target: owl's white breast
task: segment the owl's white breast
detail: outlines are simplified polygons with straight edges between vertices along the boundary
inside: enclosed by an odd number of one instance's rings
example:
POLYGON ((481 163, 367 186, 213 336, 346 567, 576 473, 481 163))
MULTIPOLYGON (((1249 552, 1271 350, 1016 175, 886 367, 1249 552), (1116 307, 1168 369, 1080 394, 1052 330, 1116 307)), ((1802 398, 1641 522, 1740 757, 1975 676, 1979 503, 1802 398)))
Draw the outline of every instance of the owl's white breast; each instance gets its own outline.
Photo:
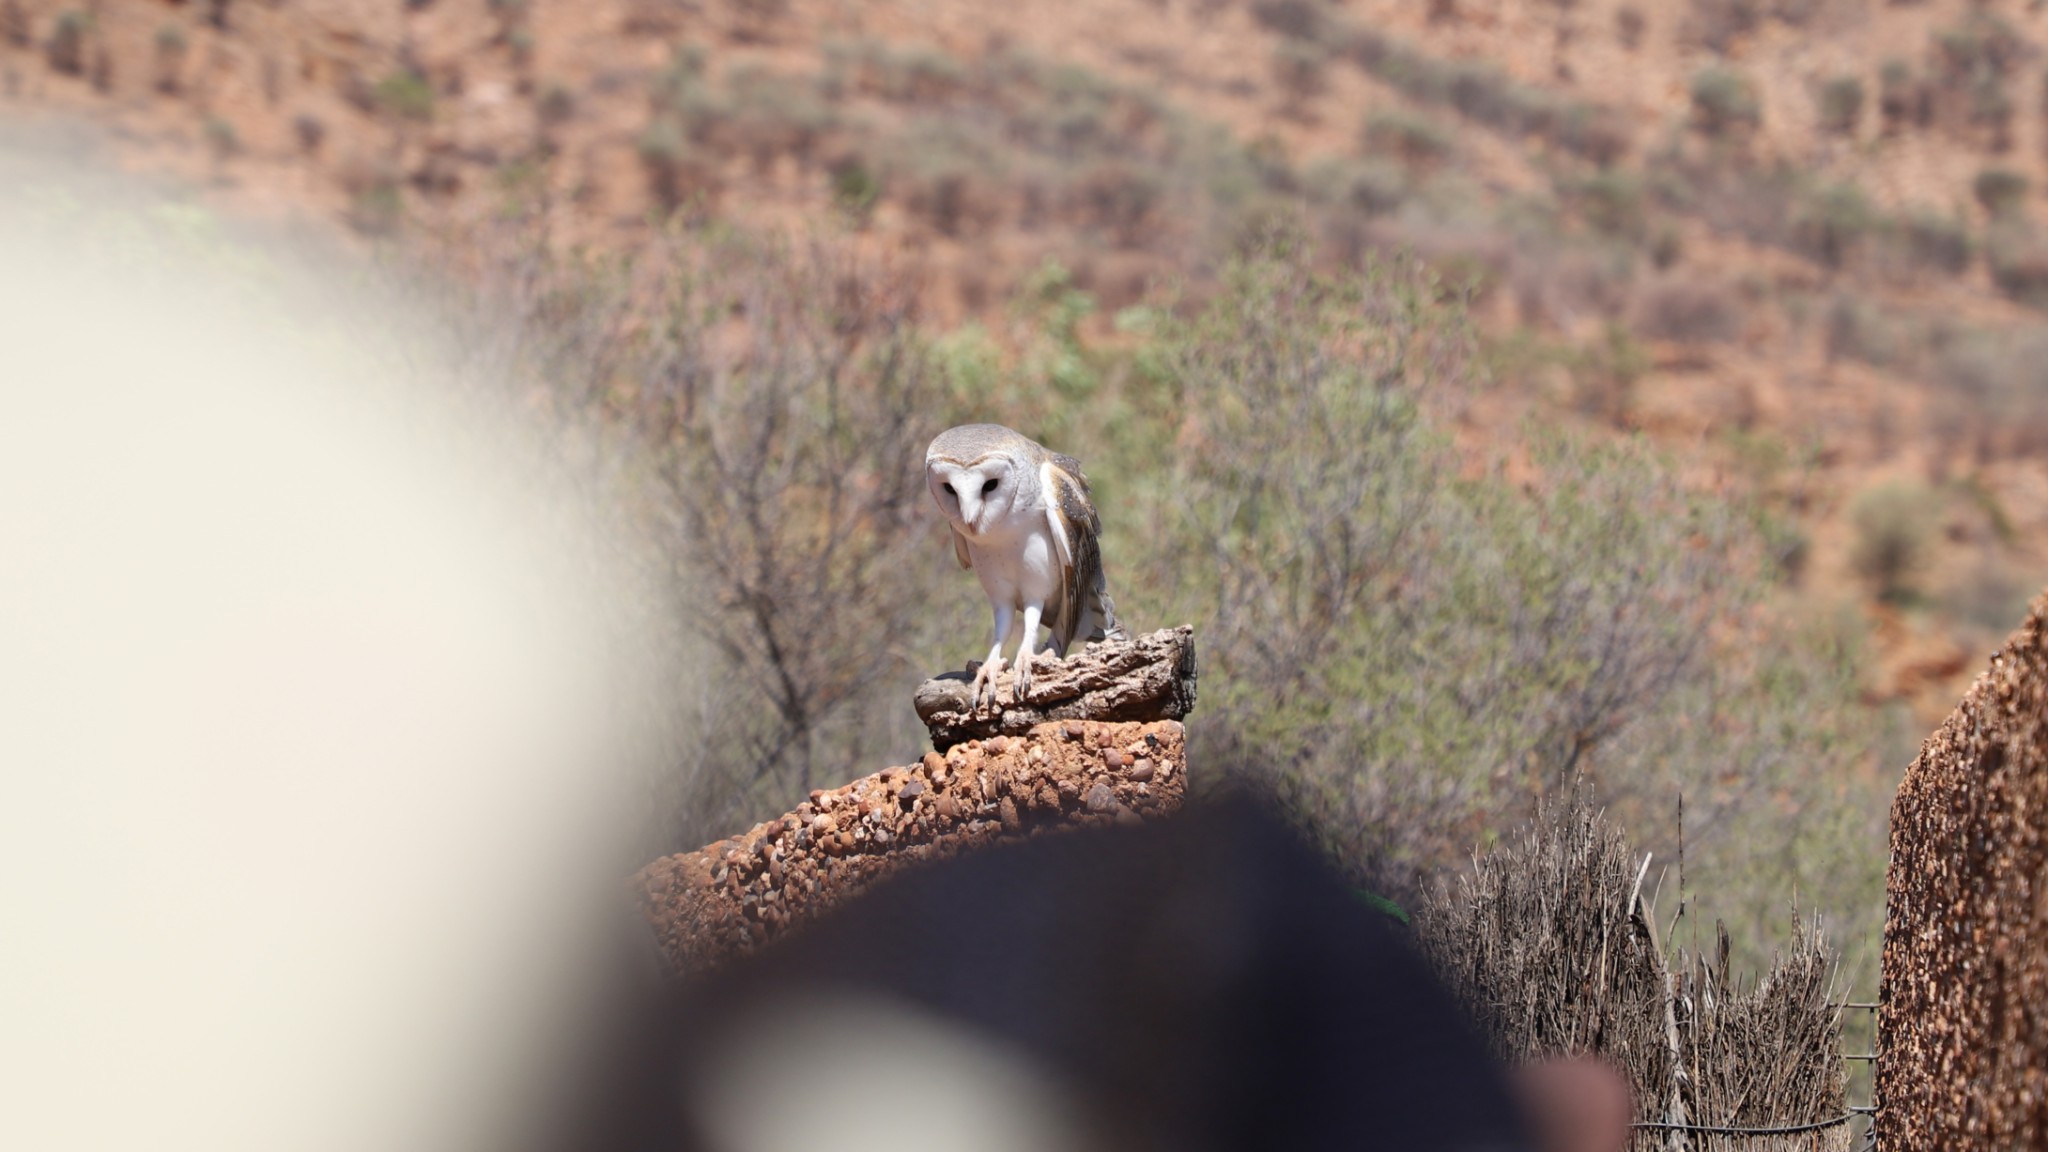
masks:
POLYGON ((1050 608, 1059 590, 1062 574, 1048 526, 1040 512, 1036 524, 1001 525, 968 541, 977 575, 990 601, 1020 609, 1031 602, 1050 608))

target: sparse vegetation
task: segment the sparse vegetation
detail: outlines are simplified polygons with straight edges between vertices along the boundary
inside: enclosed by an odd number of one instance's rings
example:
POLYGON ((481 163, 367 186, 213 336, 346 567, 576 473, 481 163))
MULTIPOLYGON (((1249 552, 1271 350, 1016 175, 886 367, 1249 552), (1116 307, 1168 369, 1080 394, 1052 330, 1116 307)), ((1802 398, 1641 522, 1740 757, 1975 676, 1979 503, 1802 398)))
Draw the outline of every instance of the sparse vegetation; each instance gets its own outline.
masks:
POLYGON ((1961 273, 1970 265, 1973 248, 1967 225, 1958 217, 1919 209, 1894 219, 1887 233, 1893 240, 1889 250, 1898 253, 1906 269, 1910 271, 1927 268, 1953 275, 1961 273))
POLYGON ((324 121, 312 114, 302 113, 293 119, 293 133, 302 151, 311 154, 319 151, 326 137, 327 128, 324 121))
POLYGON ((1682 26, 1682 33, 1688 41, 1699 44, 1716 53, 1725 53, 1735 41, 1755 31, 1766 15, 1766 7, 1762 0, 1689 0, 1687 14, 1682 26))
POLYGON ((1887 135, 1896 135, 1912 127, 1926 128, 1931 122, 1933 114, 1931 89, 1914 74, 1909 63, 1892 58, 1883 64, 1880 73, 1879 110, 1883 132, 1887 135))
POLYGON ((1972 184, 1973 196, 1989 215, 1995 218, 2008 218, 2022 213, 2028 192, 2028 180, 2023 174, 2004 168, 1988 168, 1979 172, 1972 184))
POLYGON ((1852 504, 1851 517, 1856 534, 1852 561, 1858 573, 1870 582, 1879 598, 1894 603, 1911 602, 1919 593, 1917 583, 1928 560, 1939 507, 1936 495, 1918 484, 1891 482, 1862 492, 1852 504))
POLYGON ((1641 46, 1647 26, 1647 21, 1640 8, 1633 5, 1624 5, 1616 11, 1616 35, 1622 46, 1632 52, 1641 46))
POLYGON ((1826 133, 1839 136, 1853 136, 1859 124, 1864 103, 1864 87, 1861 78, 1851 75, 1832 77, 1820 84, 1817 101, 1819 127, 1826 133))
POLYGON ((1740 334, 1742 319, 1741 310, 1733 292, 1723 285, 1699 281, 1690 277, 1679 276, 1661 279, 1646 288, 1641 296, 1637 323, 1641 331, 1652 338, 1695 343, 1713 343, 1733 340, 1740 334))
MULTIPOLYGON (((2006 495, 2015 462, 2048 450, 2045 330, 1984 290, 2048 308, 2048 246, 2029 183, 2038 66, 2017 16, 1918 21, 1901 60, 1779 55, 1788 22, 1826 36, 1848 9, 1798 0, 1547 8, 1560 37, 1497 65, 1479 6, 1440 3, 1405 42, 1326 0, 1257 0, 1231 13, 1247 56, 1221 76, 1156 45, 1081 67, 1004 42, 841 42, 758 6, 708 26, 668 0, 625 4, 626 34, 682 45, 668 67, 585 67, 572 52, 529 59, 534 26, 524 0, 491 0, 500 39, 473 64, 436 50, 303 73, 289 51, 248 57, 220 100, 204 4, 122 39, 79 26, 75 75, 95 79, 100 41, 113 43, 125 86, 193 96, 155 115, 231 110, 266 165, 289 141, 344 183, 349 223, 374 236, 471 225, 480 186, 599 216, 634 254, 529 268, 551 293, 526 305, 550 341, 570 316, 589 325, 547 375, 634 447, 642 512, 673 529, 698 515, 727 557, 677 557, 689 579, 718 590, 699 637, 724 675, 689 711, 704 720, 710 752, 678 768, 687 838, 784 805, 802 785, 913 747, 894 706, 904 679, 965 658, 956 630, 979 625, 967 583, 920 551, 887 554, 946 634, 828 636, 867 663, 869 682, 849 683, 750 619, 749 596, 841 586, 807 539, 763 534, 732 509, 685 506, 677 477, 727 478, 756 432, 795 464, 784 496, 809 509, 832 500, 812 462, 836 458, 893 491, 807 373, 830 371, 857 390, 912 369, 931 418, 1002 418, 1086 459, 1108 510, 1118 602, 1142 621, 1196 620, 1209 664, 1197 755, 1259 775, 1346 857, 1416 870, 1459 857, 1582 767, 1660 852, 1676 839, 1664 806, 1681 789, 1710 825, 1694 846, 1739 896, 1844 879, 1869 798, 1830 774, 1868 749, 1870 724, 1843 635, 1771 627, 1776 598, 1854 593, 1945 606, 1949 565, 1843 579, 1840 491, 1863 487, 1868 458, 1908 442, 1933 483, 1977 475, 2006 495), (1502 429, 1525 416, 1602 437, 1635 429, 1708 446, 1683 461, 1690 489, 1648 447, 1502 429), (746 231, 756 211, 900 260, 901 280, 860 265, 829 241, 790 247, 746 231), (665 387, 710 406, 662 425, 638 405, 665 387), (1750 468, 1753 444, 1776 434, 1795 465, 1750 468), (1597 58, 1656 76, 1633 88, 1589 72, 1597 58), (471 132, 470 112, 503 100, 507 133, 471 132), (1570 85, 1523 82, 1568 60, 1582 72, 1570 85), (2028 155, 1981 156, 2024 124, 2028 155), (780 423, 743 401, 749 390, 782 398, 780 423), (743 567, 767 554, 780 569, 742 587, 743 567), (1720 63, 1681 47, 1690 38, 1727 46, 1720 63), (802 347, 758 344, 756 318, 802 347), (1836 793, 1791 776, 1803 757, 1836 793), (259 59, 268 108, 248 98, 259 59), (1321 457, 1373 463, 1354 477, 1321 457)), ((57 62, 58 4, 36 17, 0 0, 7 91, 57 62)), ((2025 573, 2034 512, 2022 500, 1984 564, 2025 573)), ((237 175, 232 129, 183 133, 237 175)), ((917 535, 900 508, 872 520, 917 535)))
POLYGON ((204 121, 203 131, 210 151, 217 165, 224 163, 240 151, 239 135, 233 123, 216 115, 204 121))
POLYGON ((90 13, 80 9, 67 9, 58 15, 45 49, 47 59, 51 68, 58 72, 71 75, 81 75, 85 72, 87 40, 94 27, 94 22, 90 13))
POLYGON ((1292 115, 1301 116, 1308 105, 1327 91, 1329 50, 1315 41, 1287 40, 1275 47, 1272 64, 1274 77, 1283 94, 1285 105, 1292 115))
POLYGON ((19 49, 30 47, 33 37, 32 28, 26 11, 17 0, 0 0, 0 42, 19 49))
POLYGON ((1423 103, 1453 108, 1465 117, 1500 132, 1542 138, 1572 154, 1599 164, 1610 164, 1627 153, 1631 136, 1621 116, 1595 105, 1561 97, 1549 91, 1515 82, 1490 64, 1469 61, 1449 62, 1428 56, 1374 29, 1358 27, 1345 31, 1345 55, 1359 67, 1423 103))
POLYGON ((1841 268, 1855 256, 1876 224, 1876 215, 1859 188, 1852 184, 1832 184, 1803 201, 1791 223, 1796 247, 1828 268, 1841 268))
POLYGON ((1454 135, 1432 120, 1418 116, 1388 112, 1374 113, 1367 121, 1364 130, 1364 141, 1368 151, 1392 155, 1409 164, 1425 164, 1440 161, 1450 156, 1455 148, 1454 135))
POLYGON ((435 99, 432 87, 421 73, 408 68, 401 68, 389 74, 375 85, 374 97, 378 104, 391 113, 405 120, 424 122, 433 118, 435 99))
MULTIPOLYGON (((1380 262, 1364 274, 1320 275, 1302 234, 1282 229, 1255 237, 1202 301, 1160 297, 1120 314, 1112 341, 1086 335, 1093 299, 1050 266, 1012 300, 1010 334, 920 329, 911 292, 830 249, 682 232, 629 273, 563 268, 495 279, 523 285, 536 369, 560 404, 600 413, 620 437, 634 501, 657 539, 701 542, 674 560, 715 667, 691 753, 674 764, 679 839, 687 842, 786 806, 828 775, 916 748, 902 686, 971 654, 962 637, 981 626, 977 595, 932 538, 915 462, 936 427, 990 412, 1085 461, 1105 511, 1111 584, 1134 627, 1187 618, 1205 639, 1197 763, 1270 787, 1341 859, 1395 877, 1449 863, 1526 813, 1529 796, 1590 772, 1662 852, 1677 790, 1702 813, 1687 853, 1725 889, 1731 913, 1749 892, 1782 892, 1794 859, 1802 888, 1844 861, 1837 825, 1800 818, 1809 789, 1859 753, 1854 685, 1760 609, 1771 555, 1740 509, 1686 491, 1645 447, 1540 438, 1533 486, 1461 476, 1433 405, 1482 382, 1483 361, 1454 291, 1415 261, 1380 262)), ((1875 809, 1859 795, 1847 807, 1861 819, 1875 809)))
POLYGON ((1455 889, 1435 893, 1417 924, 1427 954, 1481 1023, 1500 1058, 1516 1064, 1558 1055, 1598 1055, 1629 1078, 1636 1121, 1762 1127, 1828 1123, 1844 1115, 1845 1068, 1840 1049, 1835 956, 1815 922, 1794 921, 1789 942, 1745 941, 1745 959, 1774 948, 1769 967, 1745 989, 1730 964, 1731 940, 1724 927, 1703 947, 1688 948, 1662 936, 1681 922, 1661 915, 1652 896, 1667 885, 1679 889, 1670 862, 1636 852, 1586 794, 1578 787, 1553 800, 1531 828, 1481 856, 1455 889))
POLYGON ((1690 88, 1694 124, 1708 136, 1723 137, 1759 127, 1762 121, 1762 108, 1753 83, 1746 75, 1732 68, 1713 66, 1696 73, 1690 88))
POLYGON ((180 90, 183 65, 188 51, 188 45, 183 28, 175 24, 166 24, 159 29, 154 38, 155 89, 166 95, 175 95, 180 90))
POLYGON ((1999 290, 2016 300, 2040 307, 2048 307, 2048 241, 2025 221, 2008 219, 1996 222, 1987 237, 1986 255, 1993 281, 1999 290))

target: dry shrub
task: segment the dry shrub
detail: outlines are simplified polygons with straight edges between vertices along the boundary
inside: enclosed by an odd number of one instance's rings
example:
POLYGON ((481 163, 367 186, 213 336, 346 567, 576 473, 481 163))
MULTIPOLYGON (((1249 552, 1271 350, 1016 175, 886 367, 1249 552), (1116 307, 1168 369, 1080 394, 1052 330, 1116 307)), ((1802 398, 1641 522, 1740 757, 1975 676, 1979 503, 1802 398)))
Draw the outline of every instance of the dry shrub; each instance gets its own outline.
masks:
POLYGON ((1671 1060, 1665 1018, 1667 975, 1642 885, 1649 862, 1632 851, 1623 837, 1576 789, 1563 804, 1553 805, 1506 845, 1475 858, 1470 873, 1434 894, 1419 916, 1420 938, 1436 967, 1485 1030, 1502 1060, 1519 1063, 1563 1055, 1596 1054, 1609 1060, 1629 1077, 1639 1120, 1662 1120, 1672 1091, 1671 1060))
POLYGON ((1949 215, 1922 208, 1908 211, 1879 232, 1880 267, 1896 277, 1911 278, 1929 270, 1956 276, 1968 268, 1975 251, 1966 222, 1957 215, 1949 215))
MULTIPOLYGON (((1749 1128, 1792 1126, 1827 1121, 1846 1114, 1846 1074, 1840 1051, 1840 1012, 1835 977, 1837 963, 1814 920, 1797 924, 1790 945, 1778 954, 1771 969, 1746 989, 1730 968, 1730 938, 1717 926, 1715 952, 1695 956, 1676 976, 1673 1011, 1678 1034, 1688 1117, 1696 1124, 1749 1128)), ((1814 1132, 1777 1137, 1750 1138, 1710 1135, 1696 1146, 1748 1151, 1847 1148, 1850 1127, 1844 1123, 1814 1132)), ((1638 1135, 1638 1146, 1651 1142, 1638 1135)))
POLYGON ((1762 105, 1754 83, 1746 74, 1730 68, 1715 66, 1704 69, 1695 76, 1690 87, 1694 123, 1706 135, 1718 137, 1756 129, 1762 123, 1762 105))
POLYGON ((1702 46, 1716 53, 1723 53, 1739 38, 1756 30, 1764 18, 1765 6, 1762 0, 1690 0, 1688 15, 1681 26, 1681 36, 1685 41, 1702 46))
POLYGON ((2009 22, 1980 8, 1955 25, 1935 32, 1930 52, 1932 80, 1944 120, 1978 136, 1991 150, 2002 152, 2009 147, 2014 106, 2006 84, 2032 49, 2009 22))
POLYGON ((1285 37, 1301 40, 1315 40, 1326 36, 1329 14, 1324 3, 1319 0, 1254 0, 1251 9, 1254 17, 1260 25, 1285 37))
POLYGON ((1832 135, 1853 136, 1859 123, 1864 101, 1864 85, 1859 77, 1848 75, 1830 78, 1819 86, 1817 94, 1818 121, 1822 131, 1832 135))
POLYGON ((1285 109, 1290 116, 1304 116, 1308 105, 1327 92, 1329 49, 1316 42, 1288 39, 1275 46, 1272 57, 1273 76, 1283 95, 1285 109))
POLYGON ((2023 211, 2029 188, 2029 181, 2023 173, 2003 168, 1988 168, 1979 172, 1972 182, 1973 195, 1989 216, 1996 218, 2016 216, 2023 211))
POLYGON ((1895 135, 1910 127, 1926 128, 1931 122, 1933 115, 1933 90, 1927 82, 1916 76, 1905 61, 1893 59, 1885 62, 1880 72, 1879 108, 1882 131, 1887 135, 1895 135))
POLYGON ((72 9, 59 14, 45 48, 46 58, 50 67, 58 72, 73 75, 83 75, 85 68, 86 42, 94 26, 93 18, 87 11, 72 9))
POLYGON ((1912 599, 1916 594, 1916 581, 1928 561, 1940 507, 1937 495, 1920 485, 1895 481, 1868 490, 1858 496, 1850 508, 1855 537, 1851 560, 1858 574, 1870 581, 1881 599, 1896 602, 1912 599))
POLYGON ((1704 282, 1681 276, 1668 276, 1651 283, 1642 293, 1637 306, 1637 327, 1645 336, 1683 343, 1711 343, 1732 341, 1740 335, 1743 324, 1741 309, 1732 290, 1720 283, 1704 282))
POLYGON ((1403 112, 1383 111, 1371 115, 1364 126, 1363 137, 1368 154, 1392 155, 1411 165, 1426 165, 1443 161, 1454 153, 1456 146, 1454 134, 1433 119, 1403 112))
POLYGON ((1476 857, 1469 875, 1432 896, 1418 920, 1421 942, 1439 971, 1481 1023, 1501 1058, 1518 1063, 1563 1055, 1598 1055, 1622 1071, 1633 1088, 1637 1121, 1633 1147, 1643 1152, 1672 1146, 1675 1126, 1770 1128, 1842 1121, 1812 1132, 1759 1138, 1685 1132, 1681 1144, 1695 1148, 1820 1149, 1846 1148, 1845 1081, 1833 984, 1836 962, 1815 923, 1800 924, 1766 973, 1745 990, 1729 970, 1730 937, 1719 929, 1711 956, 1660 943, 1648 854, 1638 856, 1582 788, 1575 788, 1507 844, 1476 857))
POLYGON ((2048 238, 2039 234, 2024 221, 2008 219, 1997 221, 1987 235, 1986 255, 1993 282, 2002 293, 2018 301, 2038 307, 2048 307, 2048 238))

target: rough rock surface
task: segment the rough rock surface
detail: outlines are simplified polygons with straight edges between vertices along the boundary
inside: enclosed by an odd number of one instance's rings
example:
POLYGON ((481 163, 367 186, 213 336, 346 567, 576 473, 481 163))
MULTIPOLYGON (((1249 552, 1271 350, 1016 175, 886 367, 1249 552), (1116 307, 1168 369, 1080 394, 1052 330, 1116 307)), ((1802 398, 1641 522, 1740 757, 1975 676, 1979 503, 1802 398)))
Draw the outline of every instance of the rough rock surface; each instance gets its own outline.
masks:
POLYGON ((1892 810, 1890 866, 1882 964, 1876 1134, 1887 1151, 2048 1148, 2048 595, 2043 596, 1905 773, 1892 810))
POLYGON ((998 703, 977 709, 973 702, 971 680, 980 664, 924 682, 913 697, 916 710, 931 732, 934 747, 942 752, 963 741, 1002 735, 1021 735, 1046 721, 1075 719, 1117 721, 1181 720, 1194 709, 1197 672, 1192 629, 1185 625, 1133 637, 1094 642, 1063 660, 1044 659, 1033 665, 1033 680, 1023 702, 1011 702, 1012 672, 1000 673, 998 703))
POLYGON ((815 791, 798 809, 737 836, 651 863, 635 877, 645 913, 671 966, 680 973, 697 972, 757 947, 902 868, 974 848, 1056 829, 1139 821, 1176 811, 1184 796, 1186 777, 1183 726, 1171 720, 1143 723, 1070 720, 1037 725, 1026 734, 968 741, 909 766, 891 768, 829 791, 815 791))

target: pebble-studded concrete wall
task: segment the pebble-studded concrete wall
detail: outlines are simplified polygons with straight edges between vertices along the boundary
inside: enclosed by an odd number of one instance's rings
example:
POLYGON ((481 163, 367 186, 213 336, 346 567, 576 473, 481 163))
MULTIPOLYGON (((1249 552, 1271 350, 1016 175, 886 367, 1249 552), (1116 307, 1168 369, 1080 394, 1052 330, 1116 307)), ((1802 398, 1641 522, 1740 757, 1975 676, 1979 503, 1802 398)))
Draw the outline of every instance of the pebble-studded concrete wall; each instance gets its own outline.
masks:
POLYGON ((758 946, 903 867, 953 854, 963 849, 1056 828, 1140 821, 1178 810, 1187 784, 1183 728, 1178 722, 1118 723, 1073 720, 1040 724, 1027 734, 968 741, 906 767, 891 768, 829 791, 816 791, 791 813, 705 848, 656 860, 636 876, 644 910, 670 963, 679 973, 695 972, 758 946))
POLYGON ((1892 808, 1888 903, 1882 962, 1876 1133, 1883 1152, 2048 1149, 2048 595, 2044 595, 1908 769, 1892 808))

